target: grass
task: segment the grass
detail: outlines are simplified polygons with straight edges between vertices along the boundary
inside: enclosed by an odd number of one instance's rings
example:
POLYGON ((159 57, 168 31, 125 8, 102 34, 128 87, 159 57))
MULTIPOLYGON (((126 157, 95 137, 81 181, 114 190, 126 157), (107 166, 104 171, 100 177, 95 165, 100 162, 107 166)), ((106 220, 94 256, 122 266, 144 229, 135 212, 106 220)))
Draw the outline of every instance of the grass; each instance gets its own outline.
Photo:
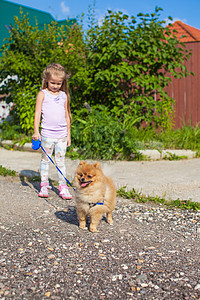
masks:
POLYGON ((188 159, 188 157, 184 155, 180 156, 177 155, 169 152, 167 152, 167 154, 162 158, 165 160, 171 160, 169 161, 175 160, 188 159))
POLYGON ((150 202, 164 205, 170 208, 172 207, 181 208, 179 209, 196 210, 194 211, 200 210, 200 203, 189 201, 191 200, 180 200, 180 199, 168 201, 164 198, 157 196, 146 196, 139 192, 136 192, 134 188, 133 189, 128 191, 126 190, 126 186, 125 186, 118 190, 117 191, 117 195, 120 197, 127 199, 132 199, 136 201, 138 203, 143 203, 150 202))
POLYGON ((179 129, 161 130, 157 130, 149 128, 145 129, 134 129, 132 134, 138 142, 140 149, 154 149, 158 150, 171 149, 183 149, 187 150, 200 151, 200 128, 198 123, 196 126, 187 126, 183 125, 183 127, 179 129))
POLYGON ((0 175, 3 176, 16 176, 17 174, 17 172, 13 170, 8 169, 4 167, 1 165, 0 166, 0 175))

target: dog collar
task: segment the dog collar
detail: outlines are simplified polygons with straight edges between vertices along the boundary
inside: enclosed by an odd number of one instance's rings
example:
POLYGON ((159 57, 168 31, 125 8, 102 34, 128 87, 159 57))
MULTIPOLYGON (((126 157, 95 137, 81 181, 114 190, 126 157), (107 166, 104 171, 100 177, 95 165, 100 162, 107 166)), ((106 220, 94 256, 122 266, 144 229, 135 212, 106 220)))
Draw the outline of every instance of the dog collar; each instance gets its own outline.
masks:
POLYGON ((90 207, 90 208, 95 206, 98 205, 103 205, 104 204, 104 200, 103 202, 92 203, 88 203, 90 207))

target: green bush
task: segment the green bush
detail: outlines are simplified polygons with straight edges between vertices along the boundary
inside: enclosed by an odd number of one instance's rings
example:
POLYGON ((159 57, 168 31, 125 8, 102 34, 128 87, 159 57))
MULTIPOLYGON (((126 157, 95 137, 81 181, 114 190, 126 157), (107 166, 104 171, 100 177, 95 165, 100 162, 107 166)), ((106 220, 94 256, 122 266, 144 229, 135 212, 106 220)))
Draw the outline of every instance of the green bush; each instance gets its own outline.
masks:
POLYGON ((34 86, 32 86, 30 82, 25 82, 25 83, 24 87, 17 89, 16 88, 16 93, 13 97, 13 102, 17 104, 16 110, 21 128, 23 132, 27 134, 27 135, 32 133, 34 126, 35 105, 36 100, 36 96, 38 92, 40 87, 38 85, 34 86))
POLYGON ((136 121, 135 126, 140 127, 141 123, 151 127, 155 127, 172 128, 173 99, 168 96, 164 89, 171 79, 170 76, 175 77, 181 77, 188 74, 183 62, 190 57, 190 52, 183 49, 184 45, 179 43, 175 35, 173 37, 169 28, 163 28, 165 21, 159 21, 160 13, 160 8, 156 7, 155 13, 149 14, 138 14, 139 21, 137 23, 135 17, 131 16, 131 18, 121 12, 114 13, 112 10, 108 12, 101 25, 97 24, 91 28, 88 34, 88 40, 87 47, 89 48, 87 64, 89 83, 84 93, 87 98, 87 102, 93 105, 99 103, 108 107, 123 120, 124 114, 131 114, 136 121))
POLYGON ((9 101, 14 101, 15 105, 13 109, 15 112, 14 116, 16 124, 20 123, 22 131, 26 134, 33 130, 33 122, 35 101, 37 92, 41 86, 41 74, 48 64, 54 62, 58 62, 62 64, 71 78, 69 80, 70 93, 72 97, 71 105, 73 109, 80 105, 82 95, 81 84, 84 77, 85 55, 85 46, 83 40, 83 35, 80 28, 75 23, 71 28, 67 25, 60 25, 56 21, 44 26, 44 29, 39 29, 37 22, 34 27, 29 24, 29 17, 21 12, 21 18, 15 17, 15 22, 10 31, 10 36, 8 40, 2 48, 2 57, 0 57, 0 82, 4 81, 4 85, 1 86, 0 93, 9 95, 9 101), (8 75, 10 76, 8 80, 8 75))
POLYGON ((107 107, 103 106, 93 106, 90 111, 83 109, 78 112, 77 113, 72 124, 72 136, 73 146, 78 148, 78 152, 85 158, 102 159, 106 160, 113 159, 134 159, 140 155, 137 152, 137 146, 133 137, 131 137, 131 132, 125 129, 121 123, 110 113, 107 107))

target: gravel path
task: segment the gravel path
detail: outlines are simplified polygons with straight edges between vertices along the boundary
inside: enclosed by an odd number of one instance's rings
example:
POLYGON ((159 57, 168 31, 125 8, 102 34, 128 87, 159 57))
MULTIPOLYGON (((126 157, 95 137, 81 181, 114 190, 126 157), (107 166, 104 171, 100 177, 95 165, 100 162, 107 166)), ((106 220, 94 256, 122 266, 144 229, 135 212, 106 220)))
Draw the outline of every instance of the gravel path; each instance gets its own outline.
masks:
POLYGON ((130 200, 118 199, 116 208, 113 214, 114 220, 114 226, 109 226, 103 218, 99 226, 99 232, 95 234, 78 228, 78 223, 74 204, 75 200, 65 201, 59 198, 56 187, 51 191, 48 200, 40 199, 37 195, 38 183, 22 182, 18 179, 0 177, 0 193, 1 221, 0 228, 2 239, 0 253, 1 276, 0 291, 0 299, 149 299, 200 299, 200 212, 184 211, 145 204, 138 204, 130 200))

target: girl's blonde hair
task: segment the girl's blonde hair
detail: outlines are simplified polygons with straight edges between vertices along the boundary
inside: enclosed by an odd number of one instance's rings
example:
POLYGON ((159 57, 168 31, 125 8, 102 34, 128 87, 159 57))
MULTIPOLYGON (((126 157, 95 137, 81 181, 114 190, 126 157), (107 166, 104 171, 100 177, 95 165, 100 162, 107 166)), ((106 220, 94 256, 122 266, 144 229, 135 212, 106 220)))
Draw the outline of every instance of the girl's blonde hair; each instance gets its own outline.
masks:
POLYGON ((70 121, 72 121, 72 118, 70 108, 70 96, 69 94, 67 80, 68 76, 64 68, 61 64, 55 63, 51 63, 53 64, 49 64, 44 70, 42 74, 42 89, 46 89, 48 86, 47 81, 54 75, 58 77, 63 81, 62 83, 61 90, 65 92, 67 96, 67 108, 68 114, 70 118, 70 121))

